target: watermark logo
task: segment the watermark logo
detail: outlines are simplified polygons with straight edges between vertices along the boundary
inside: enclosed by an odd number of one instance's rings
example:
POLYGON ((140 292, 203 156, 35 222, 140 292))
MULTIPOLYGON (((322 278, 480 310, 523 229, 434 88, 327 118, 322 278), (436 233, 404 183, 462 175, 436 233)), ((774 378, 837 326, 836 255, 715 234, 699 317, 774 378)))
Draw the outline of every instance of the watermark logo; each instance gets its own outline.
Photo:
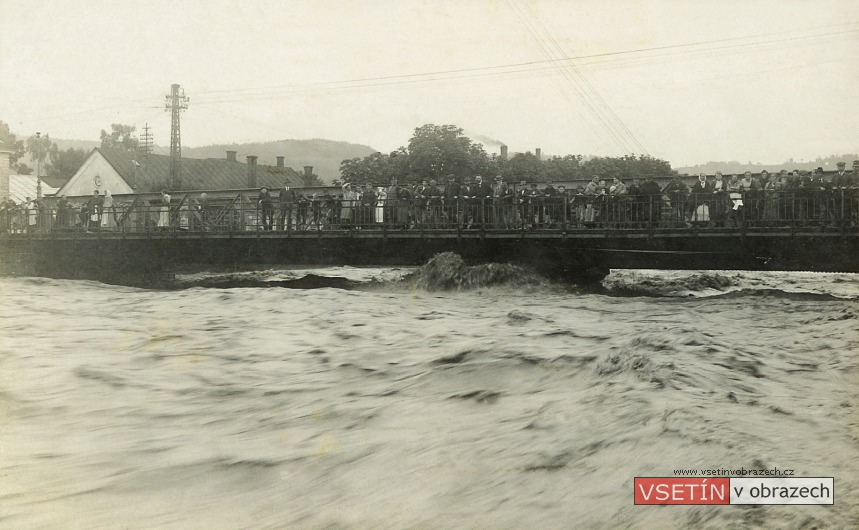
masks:
POLYGON ((635 504, 647 504, 662 505, 675 504, 688 505, 711 504, 730 504, 729 479, 725 478, 660 477, 636 477, 634 481, 635 493, 635 504))
POLYGON ((634 504, 639 505, 705 505, 709 504, 764 505, 834 505, 834 477, 793 477, 751 478, 719 477, 700 478, 686 477, 635 477, 634 482, 634 504))

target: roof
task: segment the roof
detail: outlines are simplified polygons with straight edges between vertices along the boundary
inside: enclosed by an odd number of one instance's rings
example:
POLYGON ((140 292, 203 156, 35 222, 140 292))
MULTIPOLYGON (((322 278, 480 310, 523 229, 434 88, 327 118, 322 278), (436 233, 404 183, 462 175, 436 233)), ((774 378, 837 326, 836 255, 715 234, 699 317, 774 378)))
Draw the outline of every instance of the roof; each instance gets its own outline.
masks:
MULTIPOLYGON (((95 148, 126 182, 139 191, 157 191, 163 188, 174 190, 199 190, 236 189, 247 188, 248 172, 248 165, 242 162, 213 158, 203 159, 183 158, 180 165, 181 183, 178 187, 169 184, 170 164, 171 160, 169 156, 153 154, 143 155, 137 153, 101 148, 95 148)), ((285 185, 294 186, 303 186, 303 178, 293 168, 262 165, 257 165, 256 178, 258 187, 280 188, 285 185)))
MULTIPOLYGON (((17 203, 25 202, 27 197, 33 199, 37 198, 37 180, 35 175, 10 175, 9 180, 9 197, 17 203)), ((55 194, 59 189, 48 185, 43 181, 41 185, 42 196, 51 195, 55 194)))

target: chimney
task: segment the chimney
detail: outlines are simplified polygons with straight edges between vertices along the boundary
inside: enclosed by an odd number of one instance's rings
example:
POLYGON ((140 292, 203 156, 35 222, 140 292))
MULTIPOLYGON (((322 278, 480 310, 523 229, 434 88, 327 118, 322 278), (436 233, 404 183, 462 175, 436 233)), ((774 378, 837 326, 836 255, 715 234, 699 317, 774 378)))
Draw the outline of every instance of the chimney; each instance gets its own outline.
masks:
POLYGON ((237 161, 236 157, 237 153, 236 151, 231 150, 227 150, 226 153, 226 159, 233 162, 237 161))
POLYGON ((257 188, 257 156, 253 155, 247 155, 247 188, 257 188))
POLYGON ((541 160, 541 148, 536 148, 535 151, 535 155, 538 160, 541 160))
POLYGON ((12 172, 10 165, 10 158, 13 152, 7 149, 4 143, 0 140, 0 201, 4 201, 8 199, 10 195, 10 176, 12 172))
POLYGON ((501 145, 500 148, 500 156, 502 160, 507 160, 508 154, 508 147, 505 145, 501 145))
POLYGON ((309 183, 311 177, 313 173, 313 166, 304 166, 304 177, 306 182, 309 183))
POLYGON ((283 168, 284 166, 284 161, 285 157, 283 156, 277 156, 276 158, 277 162, 276 164, 278 168, 283 168))

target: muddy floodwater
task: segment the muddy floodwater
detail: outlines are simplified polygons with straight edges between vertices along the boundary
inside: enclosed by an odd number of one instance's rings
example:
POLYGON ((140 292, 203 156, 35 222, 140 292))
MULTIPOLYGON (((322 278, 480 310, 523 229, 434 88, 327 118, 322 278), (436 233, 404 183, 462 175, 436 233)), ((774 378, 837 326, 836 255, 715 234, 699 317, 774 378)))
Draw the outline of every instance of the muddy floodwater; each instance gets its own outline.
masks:
POLYGON ((467 279, 443 279, 418 269, 334 269, 257 271, 254 281, 282 283, 308 276, 332 279, 332 287, 297 289, 213 285, 217 275, 185 276, 182 290, 147 290, 89 282, 0 277, 0 527, 15 528, 858 528, 859 512, 859 276, 849 274, 615 271, 596 292, 542 280, 504 268, 467 279), (676 469, 795 469, 795 476, 834 477, 836 498, 833 506, 634 506, 633 476, 672 476, 676 469))

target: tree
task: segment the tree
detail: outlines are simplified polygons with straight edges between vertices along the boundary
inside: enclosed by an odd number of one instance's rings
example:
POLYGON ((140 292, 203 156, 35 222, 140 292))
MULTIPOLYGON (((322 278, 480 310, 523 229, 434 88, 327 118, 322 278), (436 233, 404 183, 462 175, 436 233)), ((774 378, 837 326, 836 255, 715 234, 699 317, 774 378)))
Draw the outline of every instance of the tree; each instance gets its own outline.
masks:
POLYGON ((488 177, 501 174, 508 182, 525 180, 531 182, 565 181, 589 179, 596 175, 607 179, 616 176, 623 179, 644 177, 648 175, 665 176, 676 174, 668 162, 648 155, 615 157, 595 157, 585 161, 581 155, 556 156, 544 161, 529 152, 516 154, 509 160, 487 155, 482 144, 473 142, 463 134, 463 130, 453 125, 440 125, 429 124, 416 128, 407 148, 403 147, 389 154, 377 153, 361 158, 343 160, 340 167, 342 182, 362 184, 386 185, 395 177, 402 183, 416 183, 423 179, 435 179, 441 184, 449 173, 459 177, 472 177, 479 174, 488 177))
POLYGON ((72 177, 78 170, 82 166, 88 155, 87 151, 83 149, 69 148, 65 150, 59 150, 55 143, 50 150, 50 163, 47 174, 48 176, 57 178, 68 179, 72 177))
POLYGON ((341 161, 340 167, 342 181, 357 184, 388 185, 394 178, 402 182, 409 182, 414 180, 411 176, 409 162, 409 154, 405 147, 401 147, 389 154, 377 152, 362 158, 358 157, 341 161))
POLYGON ((617 177, 624 180, 649 176, 669 176, 677 173, 671 169, 670 162, 646 155, 637 156, 633 155, 626 155, 622 157, 595 157, 582 163, 582 168, 585 178, 589 179, 596 176, 603 178, 610 178, 617 177))
MULTIPOLYGON (((38 133, 27 138, 26 149, 32 160, 37 163, 37 168, 39 169, 39 173, 44 173, 46 168, 45 162, 53 146, 56 147, 50 139, 48 134, 42 136, 38 133)), ((41 174, 36 175, 41 177, 41 174)))
POLYGON ((544 174, 546 181, 572 181, 580 178, 580 163, 582 159, 582 155, 567 155, 563 157, 555 156, 546 161, 544 165, 544 174))
POLYGON ((8 125, 4 122, 0 120, 0 142, 2 142, 5 149, 12 151, 12 155, 10 155, 10 167, 19 174, 30 174, 22 171, 21 169, 33 171, 24 164, 18 164, 17 162, 25 153, 25 146, 22 140, 17 139, 16 135, 12 133, 8 125))
POLYGON ((136 128, 136 126, 120 124, 112 124, 110 134, 103 129, 100 136, 102 148, 115 149, 125 151, 137 151, 139 145, 139 141, 133 134, 136 128))
MULTIPOLYGON (((439 180, 448 174, 462 176, 470 174, 474 170, 473 158, 476 152, 472 148, 472 141, 463 135, 463 130, 453 125, 445 125, 437 126, 430 123, 416 129, 409 143, 408 148, 411 172, 415 174, 420 178, 430 178, 439 180)), ((477 152, 484 151, 480 145, 477 152)))
POLYGON ((505 167, 505 177, 508 181, 513 182, 525 181, 532 182, 541 182, 545 180, 545 174, 543 162, 530 152, 524 153, 517 153, 508 161, 505 167))

